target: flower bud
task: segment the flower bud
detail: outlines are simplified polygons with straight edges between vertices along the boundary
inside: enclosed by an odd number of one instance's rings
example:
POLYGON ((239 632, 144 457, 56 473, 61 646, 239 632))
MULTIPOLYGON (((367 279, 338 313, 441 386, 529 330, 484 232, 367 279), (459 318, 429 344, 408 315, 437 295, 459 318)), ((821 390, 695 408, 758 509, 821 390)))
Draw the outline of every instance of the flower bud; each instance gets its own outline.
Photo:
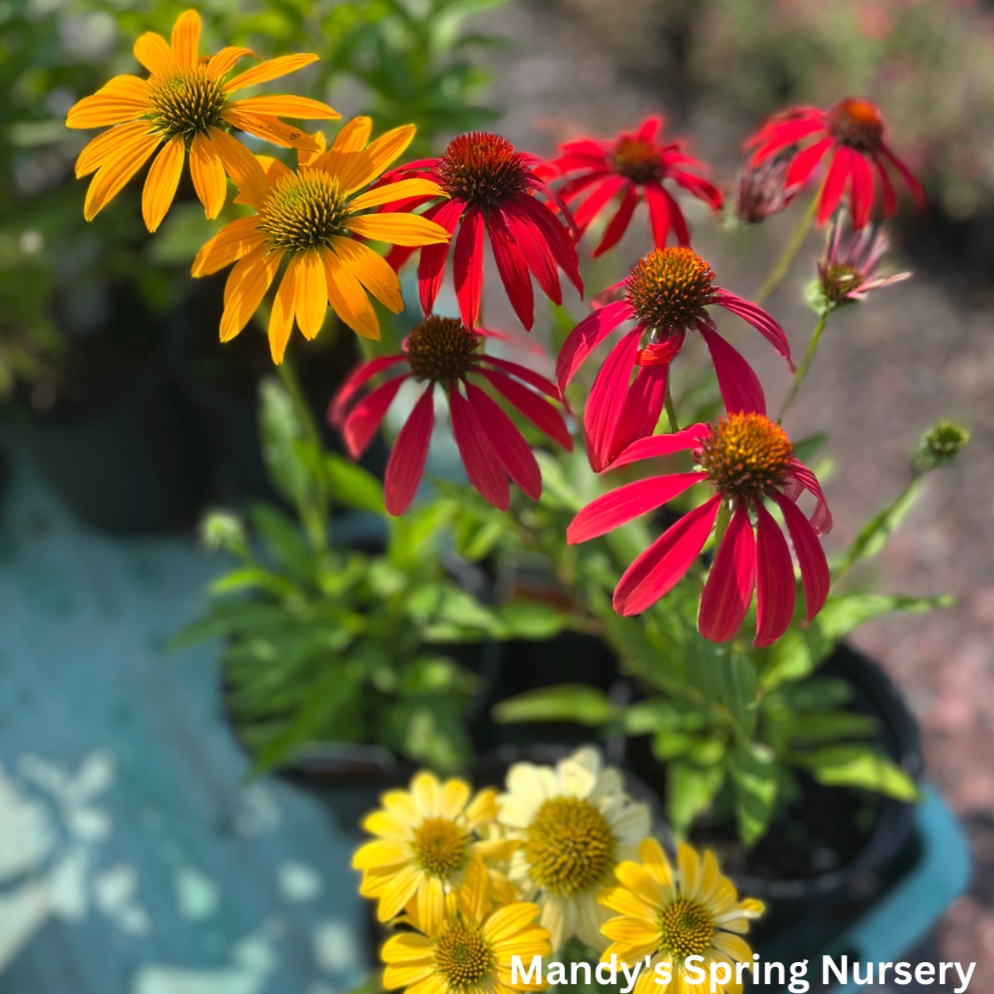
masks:
POLYGON ((953 422, 940 420, 923 437, 915 457, 915 466, 919 471, 924 472, 949 464, 968 443, 971 435, 967 429, 953 422))
POLYGON ((226 510, 216 510, 207 513, 201 523, 200 528, 200 539, 203 545, 212 552, 221 549, 235 551, 245 548, 246 540, 244 522, 236 515, 226 510))

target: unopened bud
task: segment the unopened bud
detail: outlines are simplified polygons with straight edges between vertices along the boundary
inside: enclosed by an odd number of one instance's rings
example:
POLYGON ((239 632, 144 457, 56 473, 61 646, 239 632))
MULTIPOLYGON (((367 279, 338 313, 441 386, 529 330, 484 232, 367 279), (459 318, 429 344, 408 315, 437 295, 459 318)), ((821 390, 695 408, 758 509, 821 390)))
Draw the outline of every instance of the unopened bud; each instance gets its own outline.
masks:
POLYGON ((200 530, 201 543, 212 552, 222 548, 232 550, 243 548, 246 540, 244 524, 238 516, 228 511, 222 510, 215 510, 207 513, 201 523, 200 530))
POLYGON ((935 424, 922 438, 915 460, 916 468, 927 471, 950 463, 969 442, 970 434, 967 429, 953 422, 942 421, 935 424))

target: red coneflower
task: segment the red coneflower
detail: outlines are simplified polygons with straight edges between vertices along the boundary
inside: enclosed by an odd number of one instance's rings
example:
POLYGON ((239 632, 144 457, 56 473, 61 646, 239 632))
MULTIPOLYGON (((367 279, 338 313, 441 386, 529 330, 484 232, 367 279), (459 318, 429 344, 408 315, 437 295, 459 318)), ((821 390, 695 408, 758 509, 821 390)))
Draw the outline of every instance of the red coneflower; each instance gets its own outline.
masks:
POLYGON ((818 202, 818 222, 823 223, 836 211, 848 184, 850 211, 855 230, 863 228, 870 218, 878 187, 882 191, 883 217, 895 213, 897 200, 888 172, 888 165, 898 172, 921 207, 925 200, 923 188, 907 166, 895 156, 884 140, 885 124, 879 109, 867 100, 846 98, 827 111, 814 108, 797 108, 776 116, 745 144, 745 151, 751 151, 751 166, 756 169, 768 158, 787 148, 815 138, 814 143, 797 152, 793 157, 786 179, 787 189, 803 184, 826 155, 830 157, 829 169, 818 202))
POLYGON ((434 419, 434 387, 440 383, 447 396, 454 436, 471 484, 493 505, 505 511, 509 504, 509 477, 534 500, 541 496, 542 482, 537 460, 515 424, 494 399, 468 379, 470 375, 479 376, 549 438, 571 451, 572 441, 561 413, 539 394, 559 401, 556 385, 524 366, 479 352, 484 337, 499 337, 495 333, 470 330, 458 319, 429 316, 405 339, 403 353, 373 359, 360 364, 341 387, 328 409, 329 423, 339 431, 351 456, 356 459, 369 445, 402 383, 411 377, 428 385, 399 433, 388 463, 385 480, 385 501, 388 512, 399 516, 409 507, 423 473, 434 419), (359 393, 372 377, 404 362, 409 371, 388 380, 358 401, 359 393))
MULTIPOLYGON (((423 214, 459 236, 454 237, 454 282, 463 324, 472 329, 478 322, 483 280, 484 232, 488 233, 497 267, 513 307, 526 330, 533 326, 534 301, 531 280, 532 274, 545 294, 558 305, 563 302, 557 265, 583 295, 576 251, 570 233, 554 212, 534 195, 541 194, 557 206, 572 230, 575 224, 565 203, 534 171, 541 161, 535 156, 519 152, 502 136, 475 131, 455 138, 440 158, 420 160, 394 170, 383 179, 388 182, 401 178, 423 178, 437 183, 450 199, 431 207, 423 214)), ((424 314, 431 314, 441 283, 448 255, 448 246, 422 250, 418 272, 420 301, 424 314)), ((387 259, 397 270, 412 252, 395 249, 387 259)), ((404 202, 404 210, 412 210, 431 199, 422 197, 404 202)))
POLYGON ((617 194, 622 200, 592 255, 597 257, 615 245, 627 230, 634 211, 641 200, 647 202, 655 247, 663 248, 672 229, 680 245, 690 244, 688 226, 676 200, 663 184, 669 179, 718 211, 723 201, 721 190, 712 181, 710 167, 684 153, 680 142, 661 143, 655 139, 662 125, 662 118, 648 117, 634 133, 622 133, 616 141, 575 140, 561 145, 562 155, 550 163, 565 175, 574 174, 559 192, 568 204, 587 192, 586 199, 574 210, 574 218, 581 233, 617 194))
POLYGON ((757 376, 742 356, 719 335, 707 308, 716 304, 736 314, 758 329, 791 364, 789 344, 780 325, 761 308, 713 284, 714 274, 707 262, 689 248, 674 247, 655 250, 634 266, 628 278, 602 294, 600 299, 621 292, 622 298, 600 307, 573 330, 564 343, 557 362, 557 381, 562 392, 587 357, 622 323, 633 319, 637 325, 619 341, 598 372, 585 407, 584 424, 588 455, 593 470, 601 473, 627 445, 654 432, 664 406, 669 364, 679 352, 689 329, 702 333, 711 355, 727 411, 765 411, 765 397, 757 376))
POLYGON ((820 292, 827 304, 837 306, 860 302, 872 291, 910 278, 911 272, 903 272, 884 277, 877 272, 877 267, 889 247, 889 242, 884 234, 869 228, 842 241, 842 225, 837 223, 830 234, 825 254, 818 266, 820 292))
POLYGON ((731 515, 704 588, 698 619, 700 634, 715 642, 729 641, 738 631, 751 603, 754 589, 758 589, 756 646, 769 646, 785 632, 794 614, 796 586, 788 542, 764 504, 768 498, 780 507, 800 568, 808 623, 817 615, 824 603, 831 583, 827 561, 817 537, 830 530, 832 519, 816 476, 795 457, 793 446, 783 429, 760 412, 736 412, 709 424, 698 424, 677 433, 645 438, 631 445, 612 465, 613 469, 635 461, 690 450, 699 468, 695 471, 635 481, 597 499, 578 514, 567 531, 568 542, 575 543, 597 537, 668 502, 697 483, 710 482, 716 494, 681 518, 632 563, 620 580, 612 603, 621 615, 637 615, 664 596, 683 577, 706 543, 723 503, 728 503, 731 515), (818 505, 810 520, 796 507, 796 501, 804 489, 813 493, 818 505))

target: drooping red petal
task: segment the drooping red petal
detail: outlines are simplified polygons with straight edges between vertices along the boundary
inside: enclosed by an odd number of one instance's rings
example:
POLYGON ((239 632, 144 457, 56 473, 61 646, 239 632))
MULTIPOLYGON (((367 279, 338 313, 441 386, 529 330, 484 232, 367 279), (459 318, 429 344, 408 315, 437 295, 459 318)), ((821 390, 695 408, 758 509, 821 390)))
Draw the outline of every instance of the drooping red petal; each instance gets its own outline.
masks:
POLYGON ((591 193, 575 210, 574 217, 581 232, 585 230, 590 223, 611 200, 614 196, 628 185, 628 181, 623 177, 611 174, 604 182, 591 193))
POLYGON ((656 509, 707 478, 707 474, 699 471, 644 479, 627 484, 597 498, 579 512, 567 529, 567 541, 572 545, 600 536, 644 514, 656 509))
POLYGON ((477 371, 483 376, 540 431, 569 451, 573 449, 573 442, 562 415, 551 404, 535 393, 504 374, 488 370, 479 365, 477 371))
POLYGON ((895 191, 886 167, 879 156, 875 154, 873 158, 877 169, 877 173, 880 179, 883 192, 883 213, 884 217, 889 217, 894 214, 897 208, 897 199, 895 191))
POLYGON ((851 163, 854 154, 848 147, 838 146, 835 150, 821 194, 818 206, 817 220, 820 225, 830 218, 837 208, 842 198, 846 185, 850 178, 852 172, 851 163))
POLYGON ((479 423, 511 480, 519 486, 523 492, 536 501, 541 496, 542 486, 541 473, 533 452, 511 419, 493 399, 473 384, 466 383, 467 399, 479 423))
POLYGON ((699 610, 698 626, 702 637, 715 642, 727 642, 739 631, 751 602, 756 580, 756 542, 746 500, 739 500, 720 545, 706 583, 699 610))
POLYGON ((579 272, 579 263, 576 249, 567 231, 544 204, 538 203, 535 199, 522 192, 514 195, 512 202, 524 212, 529 215, 543 235, 556 260, 558 265, 574 285, 582 298, 584 292, 582 279, 579 272))
POLYGON ((454 435, 469 481, 485 500, 502 511, 509 507, 510 494, 507 474, 497 454, 469 404, 454 385, 449 394, 449 404, 454 435))
POLYGON ((851 191, 851 212, 854 231, 858 231, 865 227, 869 220, 874 198, 874 189, 873 178, 870 165, 862 155, 854 153, 851 158, 851 170, 852 174, 851 191))
POLYGON ((809 623, 822 608, 829 592, 831 579, 826 557, 816 534, 805 516, 788 497, 772 489, 769 495, 781 508, 796 555, 800 569, 806 604, 806 618, 809 623))
POLYGON ((686 247, 690 247, 690 232, 685 218, 677 202, 665 188, 660 188, 663 197, 666 201, 669 211, 670 219, 680 245, 686 247))
POLYGON ((629 445, 612 463, 609 468, 613 470, 640 460, 671 455, 677 452, 699 449, 704 439, 710 437, 711 431, 709 424, 699 423, 672 433, 643 438, 629 445))
POLYGON ((484 256, 484 218, 481 208, 471 206, 463 219, 454 247, 454 284, 462 322, 468 328, 473 329, 479 317, 482 293, 484 256))
POLYGON ((402 384, 411 374, 406 374, 390 380, 373 390, 352 408, 344 422, 340 432, 351 458, 358 458, 365 450, 378 430, 387 411, 402 384))
POLYGON ((881 152, 900 174, 914 197, 917 205, 920 209, 924 208, 927 202, 925 191, 922 185, 903 161, 893 154, 886 144, 881 143, 880 148, 881 152))
POLYGON ((649 182, 642 187, 649 209, 650 219, 654 242, 656 248, 664 248, 671 224, 669 201, 664 195, 662 187, 657 183, 649 182))
POLYGON ((658 425, 664 408, 669 365, 663 364, 654 366, 643 366, 639 368, 634 381, 628 390, 610 449, 610 462, 622 451, 639 439, 652 435, 658 425))
POLYGON ((818 164, 824 157, 829 148, 834 144, 834 139, 826 137, 797 153, 791 162, 785 177, 784 183, 785 189, 805 183, 818 164))
POLYGON ((517 245, 528 269, 535 277, 545 295, 559 307, 562 303, 562 293, 559 276, 554 257, 543 237, 529 217, 511 208, 506 209, 494 208, 500 210, 506 225, 517 245))
POLYGON ((591 467, 596 472, 602 472, 611 460, 614 450, 615 435, 625 402, 642 333, 639 327, 624 336, 612 350, 598 372, 587 400, 584 412, 584 429, 587 453, 591 467))
POLYGON ((784 633, 792 620, 796 596, 796 584, 793 565, 787 542, 777 523, 766 509, 762 500, 757 500, 754 505, 757 517, 757 631, 753 646, 758 647, 769 646, 778 640, 784 633))
POLYGON ((622 577, 613 597, 613 605, 617 613, 628 616, 640 613, 664 596, 683 577, 693 561, 699 554, 712 529, 722 497, 719 493, 680 519, 635 560, 622 577))
MULTIPOLYGON (((791 473, 797 480, 801 487, 808 490, 816 499, 817 503, 816 510, 809 520, 816 534, 820 536, 828 532, 833 527, 833 518, 819 482, 813 472, 799 460, 795 459, 790 462, 791 473)), ((796 501, 796 496, 791 498, 796 501)))
POLYGON ((491 365, 504 372, 519 378, 555 400, 560 401, 559 392, 555 384, 540 374, 520 364, 490 355, 480 356, 480 361, 491 365))
POLYGON ((635 311, 627 300, 621 300, 607 305, 595 311, 576 326, 566 339, 560 351, 557 361, 556 375, 560 390, 564 392, 566 387, 587 357, 621 324, 635 315, 635 311))
POLYGON ((511 233, 508 229, 502 211, 490 210, 488 217, 488 231, 494 256, 501 279, 516 314, 526 330, 531 330, 534 319, 534 300, 530 275, 523 259, 520 249, 511 233))
POLYGON ((812 116, 787 122, 773 123, 765 127, 755 136, 744 144, 746 149, 753 149, 751 160, 752 168, 757 167, 772 155, 824 129, 825 125, 823 113, 811 108, 812 116))
POLYGON ((639 195, 634 184, 629 183, 626 187, 620 206, 608 225, 600 242, 592 252, 592 257, 596 258, 617 244, 627 229, 639 200, 639 195))
POLYGON ((395 364, 407 360, 402 353, 361 362, 354 368, 337 392, 330 403, 327 412, 328 423, 335 428, 340 428, 344 420, 344 415, 359 391, 373 376, 395 364))
POLYGON ((755 411, 766 415, 766 402, 764 393, 758 377, 741 354, 714 330, 701 323, 699 327, 711 355, 723 401, 728 413, 755 411))
POLYGON ((723 289, 718 289, 715 293, 713 302, 737 315, 757 329, 789 363, 791 371, 795 369, 791 356, 789 343, 781 326, 761 307, 723 289))
POLYGON ((715 211, 720 210, 723 202, 723 196, 721 190, 713 183, 704 177, 681 170, 672 170, 669 175, 673 180, 689 192, 709 205, 715 211))
POLYGON ((434 418, 433 385, 429 385, 415 406, 398 435, 387 466, 384 484, 385 506, 390 515, 399 516, 405 512, 413 500, 423 473, 429 447, 434 418))
MULTIPOLYGON (((424 315, 432 314, 435 301, 441 285, 449 252, 449 242, 422 246, 418 271, 419 297, 424 315)), ((447 200, 433 212, 430 219, 452 233, 458 224, 465 205, 460 200, 447 200)))
POLYGON ((537 192, 542 194, 557 207, 566 223, 573 238, 577 239, 580 234, 574 217, 569 207, 557 192, 553 190, 533 174, 528 179, 529 186, 537 192))

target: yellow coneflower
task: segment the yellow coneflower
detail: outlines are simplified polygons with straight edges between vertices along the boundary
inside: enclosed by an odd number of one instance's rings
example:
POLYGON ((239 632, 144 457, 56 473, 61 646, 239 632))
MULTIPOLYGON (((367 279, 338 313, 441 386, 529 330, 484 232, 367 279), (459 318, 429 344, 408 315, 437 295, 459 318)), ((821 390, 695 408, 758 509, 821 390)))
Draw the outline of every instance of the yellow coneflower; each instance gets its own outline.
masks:
POLYGON ((460 892, 448 894, 444 915, 428 928, 413 915, 409 922, 425 934, 407 933, 397 934, 387 941, 382 951, 385 968, 382 985, 388 990, 406 987, 406 994, 513 994, 517 991, 541 989, 542 985, 515 980, 511 968, 512 957, 517 956, 528 966, 535 956, 549 956, 551 951, 547 930, 534 923, 540 912, 535 904, 516 902, 493 908, 488 897, 486 872, 476 869, 460 892))
POLYGON ((647 806, 632 802, 624 792, 618 770, 603 767, 600 752, 587 746, 553 767, 519 763, 512 766, 507 777, 507 792, 499 797, 498 822, 509 838, 520 843, 510 860, 508 878, 525 900, 534 900, 541 909, 541 923, 549 932, 555 950, 575 934, 591 948, 600 949, 606 944, 599 928, 609 915, 596 900, 601 890, 612 882, 612 874, 617 861, 634 858, 651 825, 647 806))
POLYGON ((241 58, 254 54, 246 48, 226 47, 211 57, 199 58, 200 16, 190 9, 177 18, 170 44, 156 32, 146 32, 134 45, 134 56, 151 73, 147 80, 131 75, 116 76, 96 93, 80 100, 68 111, 67 127, 81 129, 112 126, 85 146, 76 163, 77 178, 95 173, 88 189, 83 213, 90 221, 160 149, 151 166, 144 186, 142 208, 147 228, 155 232, 172 203, 187 155, 196 192, 209 219, 217 216, 226 201, 226 173, 242 188, 257 167, 249 150, 227 132, 229 128, 240 129, 283 147, 318 149, 316 139, 279 120, 277 115, 298 119, 335 119, 341 116, 329 106, 313 99, 282 95, 229 99, 236 91, 289 74, 319 59, 315 54, 294 54, 263 62, 224 83, 224 79, 241 58))
POLYGON ((730 968, 731 980, 720 985, 727 994, 741 994, 743 984, 735 982, 734 962, 752 963, 752 951, 741 935, 748 932, 750 922, 765 910, 761 902, 749 898, 740 902, 734 884, 722 874, 713 854, 706 850, 703 860, 690 845, 680 844, 678 852, 678 878, 658 841, 648 837, 640 847, 641 864, 631 861, 621 862, 614 871, 619 884, 602 892, 600 903, 618 914, 603 925, 602 932, 612 943, 601 958, 607 962, 614 953, 620 962, 632 964, 651 956, 650 967, 641 971, 633 994, 682 994, 697 987, 686 985, 685 959, 692 956, 704 957, 700 968, 710 974, 711 964, 724 963, 730 968), (669 963, 670 983, 658 983, 656 963, 669 963))
POLYGON ((389 921, 406 909, 417 920, 422 931, 432 932, 444 916, 446 898, 480 873, 489 893, 510 896, 501 877, 491 881, 482 857, 506 858, 514 846, 505 839, 482 839, 478 833, 492 823, 497 813, 496 792, 488 788, 471 797, 470 786, 460 779, 448 779, 443 785, 433 773, 423 772, 415 776, 408 791, 392 791, 382 795, 383 808, 365 817, 362 827, 379 838, 362 846, 353 857, 353 867, 364 871, 360 894, 378 900, 378 920, 389 921))
POLYGON ((345 125, 328 151, 302 152, 296 172, 274 158, 259 157, 260 168, 235 200, 252 205, 256 213, 229 223, 199 251, 192 268, 193 276, 206 276, 236 262, 226 282, 220 341, 228 341, 243 329, 272 284, 285 255, 289 260, 274 300, 269 321, 269 339, 274 362, 281 363, 295 318, 303 335, 312 340, 320 330, 329 304, 342 320, 363 337, 379 339, 379 323, 366 291, 396 314, 403 308, 398 276, 381 256, 352 235, 408 246, 447 242, 450 233, 438 224, 411 213, 390 211, 362 212, 408 198, 442 193, 433 182, 417 179, 385 184, 357 196, 358 191, 378 177, 406 149, 416 132, 413 125, 396 128, 367 145, 373 122, 362 116, 345 125))

